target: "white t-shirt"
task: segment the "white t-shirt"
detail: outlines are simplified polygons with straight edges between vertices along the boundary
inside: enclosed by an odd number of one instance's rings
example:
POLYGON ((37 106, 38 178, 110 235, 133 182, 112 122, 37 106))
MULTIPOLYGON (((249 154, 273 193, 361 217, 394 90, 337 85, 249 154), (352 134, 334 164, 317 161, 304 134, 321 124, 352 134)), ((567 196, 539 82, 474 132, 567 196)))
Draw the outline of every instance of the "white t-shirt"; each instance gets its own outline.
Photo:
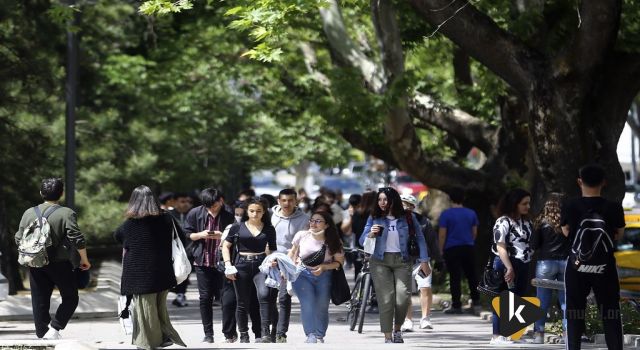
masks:
POLYGON ((387 216, 388 222, 387 220, 388 225, 387 227, 388 231, 387 235, 385 252, 393 253, 397 253, 401 252, 400 248, 399 235, 397 228, 397 221, 398 221, 395 217, 391 216, 387 216))

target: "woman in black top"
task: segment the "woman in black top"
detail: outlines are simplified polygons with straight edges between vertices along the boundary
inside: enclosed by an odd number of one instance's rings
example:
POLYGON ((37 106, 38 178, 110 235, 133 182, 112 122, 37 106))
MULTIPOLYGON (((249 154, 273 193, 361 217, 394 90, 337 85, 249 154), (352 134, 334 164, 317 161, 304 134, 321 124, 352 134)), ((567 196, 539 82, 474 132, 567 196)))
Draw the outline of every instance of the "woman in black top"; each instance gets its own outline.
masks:
MULTIPOLYGON (((561 205, 563 195, 559 193, 551 193, 538 217, 534 221, 534 230, 531 239, 531 247, 535 251, 537 256, 536 273, 536 278, 541 279, 557 280, 564 282, 564 273, 566 266, 566 261, 569 251, 569 240, 564 236, 560 225, 561 205)), ((544 330, 546 319, 546 312, 551 302, 552 296, 552 290, 547 288, 537 287, 537 295, 541 303, 540 307, 545 311, 543 317, 534 323, 534 343, 540 344, 544 343, 544 330)), ((566 309, 565 296, 564 292, 559 292, 557 295, 563 311, 563 316, 566 309)), ((563 329, 566 329, 566 318, 563 317, 563 329)))
MULTIPOLYGON (((277 289, 269 288, 265 285, 266 275, 259 270, 260 265, 268 254, 277 250, 275 229, 271 224, 268 214, 267 204, 261 198, 252 198, 246 201, 247 208, 240 223, 233 226, 223 244, 222 252, 226 267, 225 274, 227 278, 233 281, 235 289, 237 302, 236 317, 240 334, 240 343, 249 343, 248 328, 248 308, 251 304, 251 284, 255 285, 260 306, 260 313, 263 344, 272 342, 270 335, 270 321, 276 310, 277 289), (239 256, 231 255, 232 249, 237 249, 239 256)), ((278 263, 274 260, 273 265, 278 263)))
MULTIPOLYGON (((173 225, 171 215, 162 211, 157 200, 150 189, 146 186, 139 186, 132 193, 125 215, 127 219, 115 232, 115 239, 123 245, 124 250, 121 283, 121 295, 133 295, 133 321, 134 325, 131 343, 139 348, 150 349, 172 345, 173 343, 186 346, 176 331, 171 325, 166 305, 166 301, 169 289, 176 285, 172 262, 172 243, 173 225)), ((180 225, 175 225, 180 231, 180 225)))

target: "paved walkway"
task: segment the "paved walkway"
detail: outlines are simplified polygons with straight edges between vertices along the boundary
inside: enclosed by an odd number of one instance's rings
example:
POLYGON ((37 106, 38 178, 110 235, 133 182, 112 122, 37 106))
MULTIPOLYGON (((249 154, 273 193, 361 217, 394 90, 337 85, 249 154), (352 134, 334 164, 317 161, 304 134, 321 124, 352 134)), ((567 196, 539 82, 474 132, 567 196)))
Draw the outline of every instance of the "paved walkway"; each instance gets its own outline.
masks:
MULTIPOLYGON (((7 312, 24 312, 26 307, 30 316, 30 302, 28 296, 14 297, 12 301, 0 302, 0 331, 0 348, 19 345, 23 348, 43 348, 58 345, 55 349, 78 348, 132 349, 130 338, 123 333, 115 314, 116 293, 107 286, 110 272, 107 265, 101 278, 102 287, 97 292, 81 294, 81 305, 75 315, 81 318, 73 319, 61 333, 65 340, 52 342, 35 340, 32 321, 8 320, 7 312)), ((221 315, 219 308, 215 308, 214 319, 219 320, 214 328, 216 344, 200 343, 203 336, 197 301, 197 292, 193 282, 187 296, 189 307, 179 308, 169 305, 172 322, 190 349, 220 348, 241 349, 304 349, 317 346, 333 349, 345 347, 351 350, 376 348, 383 345, 383 336, 379 331, 378 314, 367 314, 363 333, 350 332, 344 319, 347 309, 342 306, 330 306, 330 324, 324 344, 304 344, 305 339, 299 316, 299 306, 295 297, 287 344, 224 344, 220 328, 221 315)), ((471 315, 445 315, 441 312, 435 310, 432 314, 433 330, 418 330, 416 324, 416 331, 404 334, 405 344, 391 345, 408 349, 419 348, 481 349, 491 348, 488 343, 491 331, 491 324, 479 317, 471 315)), ((564 349, 563 345, 551 345, 517 344, 513 346, 500 348, 564 349)), ((414 298, 415 321, 419 320, 418 299, 414 298)), ((603 348, 592 344, 585 344, 584 349, 603 348)), ((196 276, 191 276, 194 283, 196 276)))

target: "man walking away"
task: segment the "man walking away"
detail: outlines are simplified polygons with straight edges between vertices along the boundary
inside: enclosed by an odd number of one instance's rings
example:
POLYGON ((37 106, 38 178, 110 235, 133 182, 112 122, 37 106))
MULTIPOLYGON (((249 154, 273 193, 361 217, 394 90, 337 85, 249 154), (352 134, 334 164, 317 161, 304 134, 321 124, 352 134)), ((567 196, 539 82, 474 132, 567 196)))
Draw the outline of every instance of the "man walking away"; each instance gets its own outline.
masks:
MULTIPOLYGON (((175 207, 168 211, 176 220, 184 231, 187 215, 192 207, 191 203, 191 199, 187 193, 176 193, 174 196, 175 207)), ((185 295, 189 284, 189 277, 184 281, 170 290, 176 294, 176 298, 172 301, 173 306, 184 307, 188 306, 187 300, 185 295)), ((181 236, 181 240, 185 243, 185 238, 181 236)))
POLYGON ((464 192, 461 188, 455 188, 448 192, 452 203, 452 207, 442 212, 439 221, 439 243, 450 277, 450 290, 452 297, 452 306, 443 312, 450 314, 462 314, 461 303, 461 278, 463 272, 467 280, 473 304, 471 311, 477 314, 480 310, 480 300, 477 288, 477 277, 475 269, 475 252, 474 245, 477 234, 478 220, 476 213, 472 210, 463 206, 464 192))
POLYGON ((613 253, 615 242, 624 232, 624 213, 620 203, 611 202, 601 197, 601 191, 606 183, 604 169, 598 165, 592 164, 582 167, 579 171, 578 183, 582 196, 569 201, 563 207, 561 213, 561 223, 562 231, 572 244, 565 272, 565 286, 567 333, 567 349, 578 350, 581 346, 581 336, 585 329, 586 299, 592 288, 602 317, 607 348, 611 350, 623 349, 623 336, 619 302, 620 290, 615 258, 613 253))
MULTIPOLYGON (((273 207, 272 224, 275 228, 278 253, 279 252, 286 254, 292 247, 292 240, 296 233, 300 231, 309 229, 309 215, 304 213, 297 205, 297 195, 295 189, 284 189, 279 192, 278 199, 278 205, 273 207)), ((276 343, 286 343, 286 334, 288 330, 291 310, 291 297, 286 290, 287 283, 281 283, 278 296, 279 310, 277 316, 276 343)))
POLYGON ((88 270, 91 266, 88 259, 85 244, 85 239, 77 224, 77 215, 72 209, 59 205, 59 201, 63 194, 64 186, 61 178, 49 178, 42 181, 40 192, 44 202, 33 208, 27 209, 23 214, 18 231, 15 235, 16 244, 21 248, 25 247, 28 236, 38 233, 44 235, 48 224, 50 244, 43 253, 44 258, 38 262, 34 260, 28 263, 30 275, 30 284, 32 303, 32 309, 37 337, 50 340, 61 339, 60 330, 64 329, 72 316, 78 304, 78 290, 74 273, 74 264, 83 270, 88 270), (53 318, 49 315, 50 301, 54 287, 58 287, 62 300, 53 318), (30 227, 37 221, 43 230, 30 231, 30 227), (80 258, 79 263, 77 259, 78 254, 80 258))

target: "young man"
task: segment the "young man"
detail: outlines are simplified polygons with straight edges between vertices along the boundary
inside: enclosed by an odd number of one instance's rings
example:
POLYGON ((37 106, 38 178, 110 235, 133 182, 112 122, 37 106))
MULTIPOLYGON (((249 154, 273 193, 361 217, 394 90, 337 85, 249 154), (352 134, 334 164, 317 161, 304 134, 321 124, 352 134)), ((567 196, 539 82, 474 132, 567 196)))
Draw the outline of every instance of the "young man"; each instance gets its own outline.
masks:
MULTIPOLYGON (((436 235, 428 218, 415 212, 418 202, 413 195, 402 195, 401 198, 404 209, 414 214, 419 222, 427 244, 428 256, 435 260, 434 269, 439 271, 442 266, 442 258, 440 253, 436 235)), ((432 290, 432 273, 427 276, 420 274, 420 269, 419 264, 413 270, 412 277, 416 282, 420 294, 421 314, 420 329, 433 329, 430 317, 430 311, 433 299, 432 290)), ((411 300, 409 298, 409 306, 405 320, 401 328, 402 331, 409 332, 413 331, 412 311, 411 300)), ((428 264, 431 268, 431 263, 428 264)))
POLYGON ((569 201, 561 209, 561 223, 563 232, 569 239, 572 245, 565 272, 565 287, 567 330, 567 348, 571 350, 580 349, 582 335, 585 329, 586 296, 593 290, 601 313, 607 346, 610 350, 623 348, 623 336, 619 304, 620 290, 615 258, 613 253, 615 242, 624 232, 624 214, 621 204, 608 201, 601 197, 601 191, 605 184, 605 171, 601 166, 593 164, 582 167, 579 171, 578 183, 582 196, 569 201))
MULTIPOLYGON (((42 267, 30 267, 30 284, 32 303, 32 309, 37 337, 52 340, 61 339, 60 330, 64 329, 76 309, 79 299, 75 276, 73 270, 76 263, 81 270, 88 270, 91 266, 88 259, 85 244, 85 239, 77 224, 77 215, 72 209, 58 205, 63 194, 64 186, 61 178, 49 178, 42 181, 40 192, 44 202, 37 207, 49 223, 52 244, 47 250, 49 263, 42 267), (54 287, 57 287, 62 298, 62 302, 57 309, 55 316, 51 318, 49 311, 51 297, 54 287), (77 255, 67 247, 63 245, 69 241, 73 249, 77 250, 80 257, 79 265, 77 263, 77 255)), ((25 211, 22 217, 18 231, 15 235, 16 244, 19 245, 26 227, 38 218, 34 207, 25 211)))
MULTIPOLYGON (((276 232, 278 252, 287 253, 292 246, 292 240, 296 233, 309 228, 309 215, 305 214, 297 205, 297 195, 295 189, 284 189, 279 192, 278 199, 278 205, 273 207, 272 223, 275 228, 276 232)), ((279 308, 276 332, 276 343, 286 343, 286 332, 288 331, 291 309, 291 295, 288 294, 286 287, 287 283, 281 283, 278 298, 279 308)))
POLYGON ((198 285, 200 310, 205 337, 202 342, 214 343, 213 332, 213 302, 215 295, 219 295, 222 288, 223 332, 228 342, 234 342, 237 338, 235 319, 235 292, 231 284, 223 284, 223 276, 216 268, 218 261, 218 247, 221 241, 222 231, 228 226, 235 222, 234 216, 223 209, 222 193, 213 188, 205 188, 200 195, 203 205, 193 208, 186 216, 184 230, 188 240, 193 241, 190 250, 193 256, 198 285))
POLYGON ((448 193, 452 203, 452 207, 442 212, 439 221, 439 243, 450 277, 450 290, 452 297, 452 306, 443 312, 450 314, 462 314, 461 293, 461 277, 463 272, 466 276, 473 304, 471 311, 476 314, 480 312, 480 297, 476 288, 478 283, 475 268, 475 258, 474 245, 477 234, 478 220, 476 213, 472 210, 463 206, 464 192, 461 188, 454 188, 448 193))
MULTIPOLYGON (((186 217, 192 206, 191 199, 189 195, 185 193, 177 193, 173 196, 174 200, 174 207, 168 210, 170 214, 174 217, 184 231, 186 217)), ((189 283, 189 278, 188 278, 171 290, 176 293, 176 298, 172 302, 173 305, 179 307, 184 307, 188 306, 185 294, 189 283)), ((186 243, 184 237, 182 237, 183 243, 186 243)))

